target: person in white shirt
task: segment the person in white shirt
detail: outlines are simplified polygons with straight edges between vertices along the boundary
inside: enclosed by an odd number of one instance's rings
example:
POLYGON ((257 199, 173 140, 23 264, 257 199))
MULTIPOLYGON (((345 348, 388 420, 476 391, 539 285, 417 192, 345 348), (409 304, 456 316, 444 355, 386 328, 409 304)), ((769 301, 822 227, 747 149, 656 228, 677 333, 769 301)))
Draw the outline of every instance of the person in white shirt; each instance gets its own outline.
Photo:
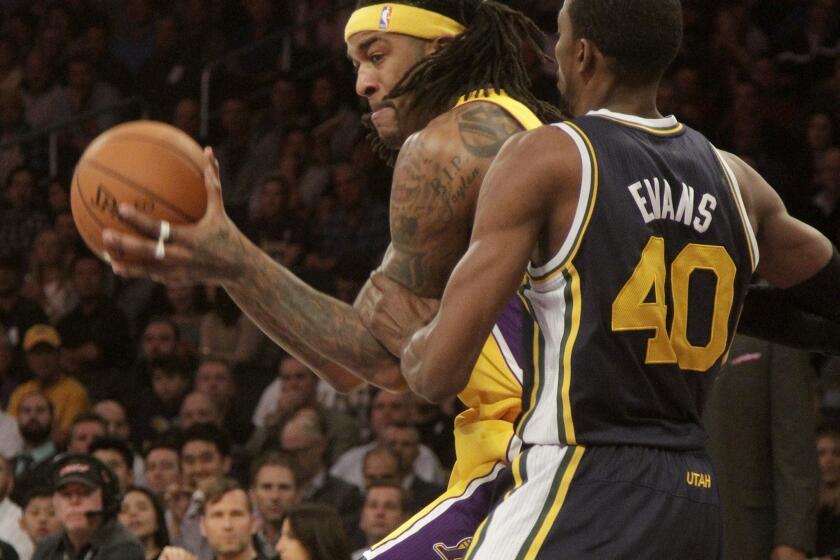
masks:
POLYGON ((5 541, 10 544, 21 558, 28 558, 32 556, 33 545, 29 538, 20 527, 21 509, 10 500, 9 496, 14 480, 9 460, 4 456, 0 455, 0 540, 5 541))

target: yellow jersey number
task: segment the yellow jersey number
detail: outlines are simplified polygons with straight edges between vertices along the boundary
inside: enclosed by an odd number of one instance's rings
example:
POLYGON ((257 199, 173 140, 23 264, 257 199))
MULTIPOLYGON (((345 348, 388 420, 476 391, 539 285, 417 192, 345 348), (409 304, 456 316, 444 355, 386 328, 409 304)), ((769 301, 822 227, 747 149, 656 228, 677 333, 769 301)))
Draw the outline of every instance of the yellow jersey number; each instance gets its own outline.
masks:
POLYGON ((673 318, 670 333, 666 326, 667 310, 665 291, 666 279, 665 242, 663 238, 654 236, 649 239, 632 275, 624 285, 612 304, 612 331, 654 330, 654 335, 648 339, 645 364, 677 364, 682 370, 705 371, 712 367, 726 349, 728 338, 728 321, 733 302, 736 266, 724 246, 688 243, 670 265, 670 274, 673 308, 673 318), (687 337, 690 274, 699 269, 711 271, 717 277, 710 337, 706 346, 693 346, 687 337), (654 292, 653 301, 646 301, 652 287, 654 292))

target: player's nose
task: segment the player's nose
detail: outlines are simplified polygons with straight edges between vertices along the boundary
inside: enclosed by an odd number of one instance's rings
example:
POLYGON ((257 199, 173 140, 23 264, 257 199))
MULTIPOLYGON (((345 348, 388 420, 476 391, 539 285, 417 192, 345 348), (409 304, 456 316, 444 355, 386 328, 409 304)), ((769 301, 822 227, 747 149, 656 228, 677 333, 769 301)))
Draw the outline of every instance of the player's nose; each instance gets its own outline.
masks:
POLYGON ((361 96, 369 98, 376 94, 379 90, 379 87, 371 74, 366 71, 360 70, 357 76, 356 83, 356 93, 361 96))

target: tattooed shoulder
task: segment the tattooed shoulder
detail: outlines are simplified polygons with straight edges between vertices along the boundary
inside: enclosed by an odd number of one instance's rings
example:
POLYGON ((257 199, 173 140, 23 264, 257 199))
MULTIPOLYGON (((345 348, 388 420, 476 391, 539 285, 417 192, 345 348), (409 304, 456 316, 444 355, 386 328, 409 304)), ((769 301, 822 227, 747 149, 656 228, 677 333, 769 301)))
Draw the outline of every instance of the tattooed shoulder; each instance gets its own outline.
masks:
POLYGON ((473 155, 480 158, 494 158, 508 138, 523 129, 518 122, 509 114, 496 104, 483 102, 475 102, 467 105, 457 113, 458 128, 463 146, 473 155))

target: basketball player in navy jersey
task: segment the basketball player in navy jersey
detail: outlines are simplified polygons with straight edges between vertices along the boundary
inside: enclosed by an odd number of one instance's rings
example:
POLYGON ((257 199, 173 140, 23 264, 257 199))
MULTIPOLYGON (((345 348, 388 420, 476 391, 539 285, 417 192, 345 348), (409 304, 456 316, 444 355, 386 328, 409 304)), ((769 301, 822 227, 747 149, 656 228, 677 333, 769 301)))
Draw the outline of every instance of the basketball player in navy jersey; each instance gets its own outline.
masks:
POLYGON ((530 312, 522 412, 515 426, 524 447, 512 464, 515 486, 477 531, 467 559, 572 558, 672 558, 705 560, 719 557, 721 532, 716 482, 700 421, 701 406, 732 339, 747 288, 754 272, 772 283, 788 301, 835 321, 840 321, 840 258, 828 240, 811 227, 790 217, 778 196, 762 177, 737 157, 718 151, 699 133, 658 112, 655 101, 660 78, 679 50, 683 32, 679 0, 567 0, 558 16, 559 87, 576 119, 515 135, 496 157, 482 185, 470 247, 450 277, 436 319, 415 334, 402 352, 402 370, 411 388, 432 401, 457 393, 468 379, 469 369, 508 297, 517 291, 530 312))

